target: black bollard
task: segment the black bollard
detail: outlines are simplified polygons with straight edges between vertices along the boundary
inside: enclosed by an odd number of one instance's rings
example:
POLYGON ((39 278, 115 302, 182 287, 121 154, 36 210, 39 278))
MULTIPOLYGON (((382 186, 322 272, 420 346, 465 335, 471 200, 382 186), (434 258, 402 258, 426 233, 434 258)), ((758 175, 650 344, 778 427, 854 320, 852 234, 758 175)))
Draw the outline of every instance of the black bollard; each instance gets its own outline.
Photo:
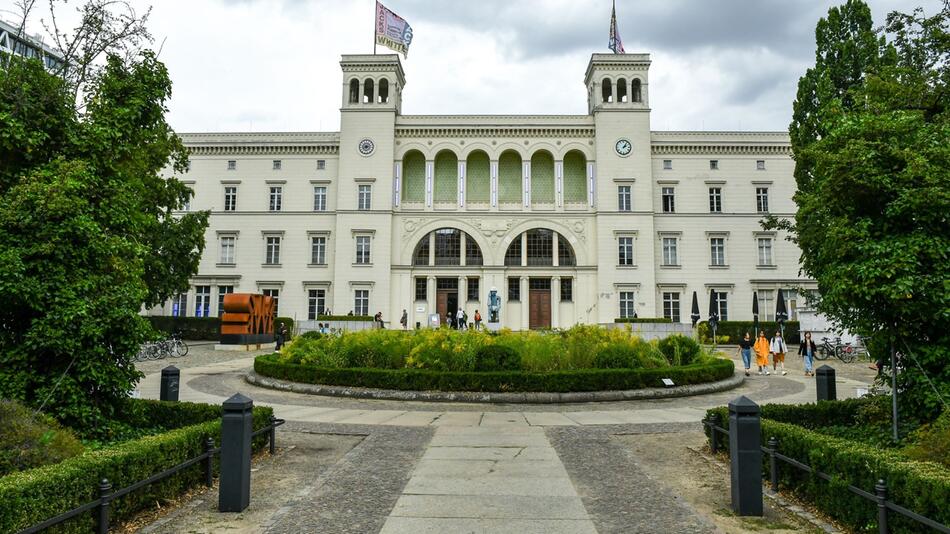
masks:
POLYGON ((823 365, 816 370, 817 401, 828 400, 836 400, 835 369, 827 365, 823 365))
POLYGON ((220 468, 219 512, 240 512, 248 508, 250 497, 251 440, 252 436, 252 417, 253 401, 244 395, 237 393, 223 403, 220 468))
POLYGON ((160 400, 165 401, 179 401, 180 370, 176 367, 171 365, 166 367, 161 371, 160 394, 160 400))
POLYGON ((762 476, 762 454, 760 446, 760 407, 746 396, 741 396, 729 403, 729 429, 732 509, 740 516, 763 516, 762 476))

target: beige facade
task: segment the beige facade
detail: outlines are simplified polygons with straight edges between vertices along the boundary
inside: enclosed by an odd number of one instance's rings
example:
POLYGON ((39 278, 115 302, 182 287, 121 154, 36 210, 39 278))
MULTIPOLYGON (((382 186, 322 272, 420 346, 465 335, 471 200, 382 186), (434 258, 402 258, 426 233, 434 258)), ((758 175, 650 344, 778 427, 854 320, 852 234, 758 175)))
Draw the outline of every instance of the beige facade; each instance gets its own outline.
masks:
POLYGON ((793 215, 793 160, 785 132, 655 132, 650 129, 648 54, 593 54, 585 76, 589 102, 588 115, 512 116, 487 115, 427 116, 400 114, 405 77, 396 55, 349 55, 342 58, 341 132, 182 134, 191 152, 191 169, 180 177, 196 192, 189 209, 212 211, 205 250, 191 291, 152 313, 218 314, 219 294, 230 290, 277 294, 280 315, 307 321, 321 308, 336 314, 380 312, 395 327, 403 309, 407 310, 411 324, 460 304, 472 319, 477 308, 486 319, 489 290, 496 288, 502 300, 501 324, 514 329, 610 322, 621 316, 670 317, 688 323, 692 293, 697 291, 704 319, 711 289, 724 295, 722 305, 728 319, 751 319, 752 291, 760 291, 761 305, 774 308, 775 290, 814 287, 799 275, 798 250, 782 232, 764 232, 759 223, 765 213, 793 215))

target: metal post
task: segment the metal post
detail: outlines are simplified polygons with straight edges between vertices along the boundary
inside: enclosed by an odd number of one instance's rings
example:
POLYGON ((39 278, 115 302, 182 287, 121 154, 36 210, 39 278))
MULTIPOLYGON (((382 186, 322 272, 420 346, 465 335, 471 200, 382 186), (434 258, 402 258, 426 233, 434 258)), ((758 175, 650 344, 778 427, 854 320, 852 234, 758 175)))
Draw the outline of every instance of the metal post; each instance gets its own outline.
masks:
POLYGON ((776 455, 778 447, 778 440, 773 435, 768 441, 768 445, 770 460, 770 476, 771 490, 774 492, 778 492, 778 481, 777 460, 776 455))
POLYGON ((817 400, 836 400, 835 370, 831 367, 827 365, 823 365, 816 370, 817 400))
POLYGON ((240 512, 248 508, 250 496, 252 417, 253 401, 244 395, 237 393, 223 403, 220 471, 219 512, 240 512))
POLYGON ((887 523, 887 509, 886 505, 887 489, 885 482, 883 480, 879 480, 875 486, 875 490, 878 509, 879 534, 888 534, 889 531, 887 523))
POLYGON ((205 442, 205 450, 206 456, 204 464, 205 472, 205 483, 207 487, 211 487, 213 484, 213 456, 214 442, 212 438, 208 437, 205 442))
POLYGON ((100 482, 99 487, 99 494, 101 501, 98 510, 98 519, 97 530, 98 534, 108 534, 110 527, 110 508, 112 489, 112 483, 107 479, 103 478, 100 482))
POLYGON ((898 418, 897 388, 896 379, 897 372, 896 363, 896 350, 893 343, 891 345, 891 378, 892 400, 892 428, 893 440, 895 443, 899 441, 898 418))
POLYGON ((277 419, 272 414, 269 419, 270 428, 269 435, 269 455, 276 455, 276 428, 275 423, 277 419))
POLYGON ((710 424, 710 449, 713 455, 718 453, 718 445, 717 432, 716 427, 719 426, 719 415, 714 413, 710 416, 709 420, 710 424))
POLYGON ((740 516, 763 516, 762 476, 762 465, 760 407, 750 399, 743 395, 729 403, 729 427, 732 509, 740 516))
POLYGON ((160 400, 165 401, 173 401, 177 402, 179 398, 180 370, 172 364, 161 370, 160 393, 160 400))

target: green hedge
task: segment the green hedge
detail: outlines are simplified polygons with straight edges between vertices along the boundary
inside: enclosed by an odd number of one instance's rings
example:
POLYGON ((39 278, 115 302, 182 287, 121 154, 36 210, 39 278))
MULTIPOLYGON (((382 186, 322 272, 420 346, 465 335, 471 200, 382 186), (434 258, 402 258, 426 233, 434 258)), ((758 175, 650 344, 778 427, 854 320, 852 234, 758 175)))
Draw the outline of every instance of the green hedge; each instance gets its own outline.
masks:
MULTIPOLYGON (((103 478, 107 478, 117 490, 149 477, 204 452, 204 440, 211 436, 220 445, 220 406, 185 403, 167 403, 156 401, 130 401, 134 409, 129 419, 147 418, 150 425, 192 423, 187 426, 76 456, 59 463, 13 474, 0 478, 0 532, 16 532, 98 498, 98 483, 103 478)), ((155 506, 156 502, 177 497, 189 489, 204 483, 203 464, 199 463, 167 479, 113 501, 111 515, 114 524, 131 519, 135 514, 155 506)), ((86 533, 94 530, 94 514, 90 512, 79 516, 56 528, 55 532, 86 533)), ((254 410, 254 429, 265 426, 273 412, 271 408, 257 406, 254 410)), ((255 439, 255 449, 260 449, 266 442, 266 435, 255 439)), ((216 457, 214 470, 218 470, 216 457)))
POLYGON ((332 315, 328 316, 319 316, 316 321, 373 321, 373 316, 360 316, 338 315, 332 315))
MULTIPOLYGON (((950 471, 937 463, 914 461, 898 452, 854 441, 831 436, 790 423, 773 420, 767 416, 787 418, 818 426, 822 420, 834 424, 845 423, 855 414, 860 402, 847 405, 841 401, 832 401, 815 405, 789 406, 763 406, 762 433, 762 446, 766 445, 770 436, 778 439, 780 452, 831 476, 832 481, 825 481, 782 462, 778 464, 780 487, 809 502, 831 517, 849 526, 858 532, 876 532, 878 510, 875 503, 859 497, 845 488, 850 484, 872 493, 876 483, 880 478, 887 483, 889 500, 943 524, 950 525, 950 471), (835 407, 836 402, 844 406, 835 407)), ((892 512, 887 516, 891 532, 932 532, 932 530, 892 512)), ((728 428, 728 408, 722 407, 708 411, 720 415, 723 427, 728 428)), ((723 449, 729 449, 728 437, 719 434, 718 444, 723 449)), ((768 456, 763 454, 763 469, 767 474, 769 467, 768 456)))
POLYGON ((389 369, 365 368, 333 369, 281 362, 278 354, 257 356, 253 369, 260 375, 289 381, 313 384, 418 391, 533 392, 578 392, 637 389, 663 386, 661 378, 671 378, 676 385, 696 384, 720 380, 733 376, 735 366, 731 360, 719 359, 710 362, 677 367, 642 369, 589 369, 569 371, 556 371, 544 373, 519 371, 479 372, 444 372, 420 369, 389 369))
POLYGON ((219 340, 221 323, 219 317, 183 317, 161 316, 146 316, 154 329, 169 335, 180 331, 184 340, 219 340))
MULTIPOLYGON (((754 336, 752 321, 722 321, 718 323, 716 334, 718 336, 728 336, 730 344, 737 344, 747 331, 754 336)), ((800 341, 800 323, 797 321, 786 321, 784 324, 784 336, 788 344, 798 344, 800 341)), ((779 324, 773 321, 760 321, 758 326, 766 331, 767 338, 771 339, 775 332, 779 330, 779 324)), ((698 324, 699 330, 699 335, 702 342, 707 343, 711 343, 711 331, 707 322, 703 321, 698 324)))
POLYGON ((616 323, 672 323, 672 320, 667 318, 615 318, 614 321, 616 323))

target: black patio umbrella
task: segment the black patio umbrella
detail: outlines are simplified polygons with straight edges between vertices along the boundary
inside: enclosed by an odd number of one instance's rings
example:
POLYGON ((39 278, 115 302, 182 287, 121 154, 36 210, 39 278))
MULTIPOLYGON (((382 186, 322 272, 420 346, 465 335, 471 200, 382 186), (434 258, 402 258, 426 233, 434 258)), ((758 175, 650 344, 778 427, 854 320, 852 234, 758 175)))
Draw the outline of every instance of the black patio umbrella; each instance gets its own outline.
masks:
POLYGON ((776 320, 779 324, 780 329, 784 338, 784 323, 788 317, 783 291, 779 288, 778 292, 776 304, 776 320))
POLYGON ((710 291, 709 306, 709 325, 712 330, 713 342, 714 351, 716 344, 716 332, 719 320, 717 301, 715 290, 711 289, 710 291))
POLYGON ((699 307, 697 295, 696 291, 694 291, 692 297, 691 317, 692 325, 694 328, 701 317, 699 307))
POLYGON ((759 327, 759 306, 757 296, 757 292, 753 292, 752 315, 753 313, 753 335, 752 333, 753 340, 757 339, 759 327))

